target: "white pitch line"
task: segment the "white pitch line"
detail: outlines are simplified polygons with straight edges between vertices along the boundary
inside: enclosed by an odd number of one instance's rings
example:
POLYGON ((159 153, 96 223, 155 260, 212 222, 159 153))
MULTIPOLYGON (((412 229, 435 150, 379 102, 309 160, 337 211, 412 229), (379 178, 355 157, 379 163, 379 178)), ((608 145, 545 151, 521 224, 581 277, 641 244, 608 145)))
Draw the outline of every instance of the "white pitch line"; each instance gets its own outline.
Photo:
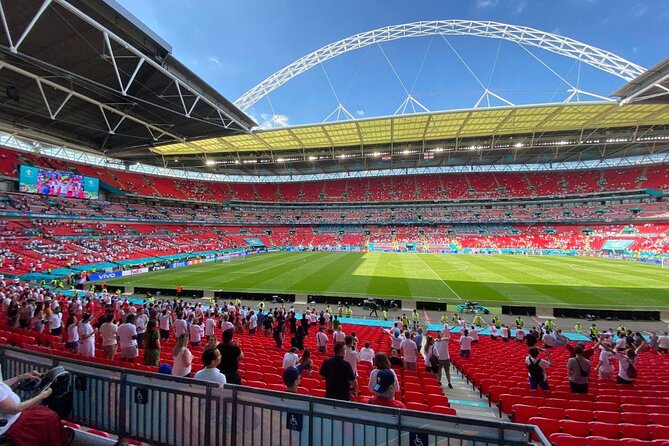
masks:
POLYGON ((461 300, 464 301, 464 300, 458 293, 454 291, 452 287, 439 276, 418 254, 415 254, 422 263, 440 280, 453 294, 461 300))

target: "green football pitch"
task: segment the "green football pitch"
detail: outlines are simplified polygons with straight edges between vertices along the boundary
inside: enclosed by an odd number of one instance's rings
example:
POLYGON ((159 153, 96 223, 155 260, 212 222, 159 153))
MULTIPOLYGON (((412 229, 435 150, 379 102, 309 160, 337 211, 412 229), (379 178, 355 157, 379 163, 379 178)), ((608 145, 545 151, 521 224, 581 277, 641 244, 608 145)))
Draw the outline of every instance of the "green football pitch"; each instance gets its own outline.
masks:
POLYGON ((324 253, 320 252, 278 253, 251 256, 226 263, 210 263, 137 275, 108 281, 109 285, 129 285, 137 287, 168 288, 174 289, 181 283, 185 289, 217 290, 272 293, 276 292, 321 295, 393 298, 425 300, 442 300, 452 304, 471 300, 490 306, 511 305, 652 310, 669 309, 669 269, 637 262, 578 257, 490 255, 449 255, 406 253, 324 253))

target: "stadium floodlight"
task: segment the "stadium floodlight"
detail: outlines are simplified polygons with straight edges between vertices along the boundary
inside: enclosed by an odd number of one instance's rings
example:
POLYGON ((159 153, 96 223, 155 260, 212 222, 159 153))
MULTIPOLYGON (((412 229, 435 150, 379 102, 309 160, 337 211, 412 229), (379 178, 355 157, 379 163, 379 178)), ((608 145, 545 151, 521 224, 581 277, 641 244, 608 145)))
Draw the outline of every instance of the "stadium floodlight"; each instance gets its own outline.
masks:
POLYGON ((212 166, 216 164, 216 161, 209 159, 206 160, 206 165, 212 166))
POLYGON ((317 157, 315 156, 310 156, 307 158, 311 161, 313 161, 317 159, 317 157))
POLYGON ((516 148, 521 148, 525 145, 524 144, 519 142, 520 143, 515 143, 514 146, 516 148))

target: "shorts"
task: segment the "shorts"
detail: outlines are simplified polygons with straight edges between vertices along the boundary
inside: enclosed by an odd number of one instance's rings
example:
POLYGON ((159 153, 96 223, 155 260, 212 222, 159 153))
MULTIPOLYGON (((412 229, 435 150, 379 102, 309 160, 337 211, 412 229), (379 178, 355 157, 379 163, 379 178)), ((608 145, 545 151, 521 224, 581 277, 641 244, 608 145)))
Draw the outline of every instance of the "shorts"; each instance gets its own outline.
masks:
POLYGON ((622 378, 618 375, 616 381, 619 384, 631 385, 634 384, 634 381, 629 381, 622 378))
POLYGON ((469 350, 460 350, 460 357, 466 358, 470 358, 471 351, 469 350))
POLYGON ((577 393, 582 394, 588 393, 588 383, 583 384, 575 383, 570 381, 571 392, 573 393, 577 393))
POLYGON ((317 349, 318 352, 322 353, 326 353, 326 347, 324 346, 319 346, 317 349))
POLYGON ((613 371, 602 371, 600 370, 599 374, 599 378, 602 379, 612 379, 613 375, 613 371))
POLYGON ((508 342, 509 340, 509 338, 507 337, 502 337, 502 339, 504 342, 508 342))
POLYGON ((451 363, 450 359, 444 359, 446 360, 439 359, 438 366, 449 370, 451 363))
POLYGON ((439 366, 437 365, 434 366, 430 365, 426 365, 426 371, 429 373, 434 373, 434 374, 438 373, 439 369, 439 366))
POLYGON ((135 346, 131 346, 129 347, 125 347, 121 348, 121 353, 120 355, 121 359, 132 359, 137 357, 138 355, 138 348, 135 346))
POLYGON ((79 344, 79 342, 77 341, 72 341, 74 342, 69 342, 65 344, 65 347, 68 348, 73 349, 78 348, 79 344))
POLYGON ((160 329, 160 335, 161 339, 165 340, 169 339, 170 330, 168 330, 160 329))
POLYGON ((405 369, 408 370, 417 370, 416 363, 417 362, 406 362, 405 360, 405 369))
POLYGON ((112 357, 116 354, 117 348, 117 344, 112 344, 114 345, 110 345, 104 346, 102 347, 108 357, 112 357))
POLYGON ((529 381, 531 391, 532 390, 536 390, 538 386, 539 387, 546 391, 550 391, 550 388, 548 383, 547 380, 540 381, 530 376, 529 381))

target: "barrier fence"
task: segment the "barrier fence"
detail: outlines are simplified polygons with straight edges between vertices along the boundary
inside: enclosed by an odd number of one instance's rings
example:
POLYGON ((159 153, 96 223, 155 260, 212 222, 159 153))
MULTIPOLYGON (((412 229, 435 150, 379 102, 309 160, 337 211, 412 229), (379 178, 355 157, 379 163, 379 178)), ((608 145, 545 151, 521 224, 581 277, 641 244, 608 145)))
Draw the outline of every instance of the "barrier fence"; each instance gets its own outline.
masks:
POLYGON ((203 446, 226 445, 235 446, 260 445, 313 446, 383 445, 394 446, 472 446, 550 444, 535 426, 492 420, 482 420, 434 414, 318 398, 295 394, 231 385, 220 388, 212 383, 136 371, 22 350, 5 346, 0 351, 3 380, 33 370, 43 372, 57 365, 65 367, 72 375, 73 410, 69 420, 87 427, 102 430, 123 438, 130 438, 156 445, 203 446))

